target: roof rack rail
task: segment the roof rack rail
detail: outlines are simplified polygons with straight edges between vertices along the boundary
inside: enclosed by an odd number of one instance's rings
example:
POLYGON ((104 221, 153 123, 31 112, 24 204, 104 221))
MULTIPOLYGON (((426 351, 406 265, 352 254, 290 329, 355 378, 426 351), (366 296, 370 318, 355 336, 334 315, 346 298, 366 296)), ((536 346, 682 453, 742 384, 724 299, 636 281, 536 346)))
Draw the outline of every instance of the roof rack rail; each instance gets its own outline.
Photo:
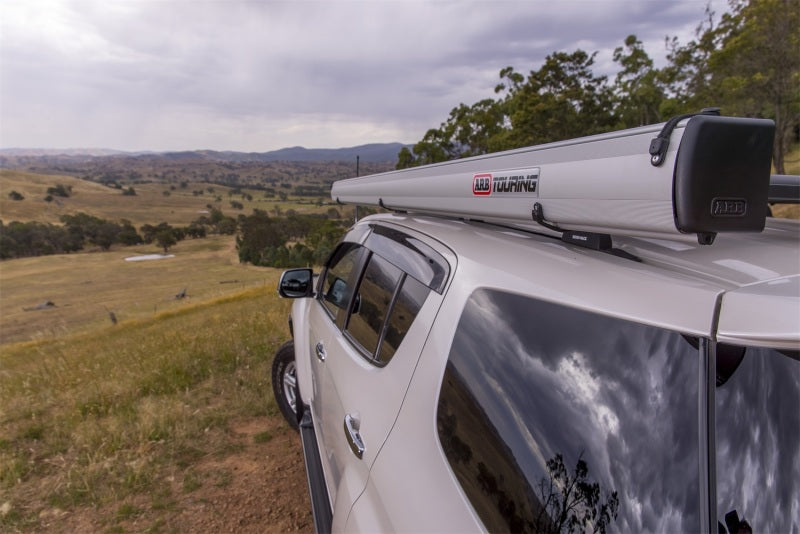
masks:
POLYGON ((722 117, 707 109, 699 114, 680 117, 661 124, 366 176, 336 181, 330 193, 337 202, 378 206, 411 213, 427 213, 515 225, 538 225, 534 205, 547 216, 546 222, 559 231, 578 231, 598 234, 696 238, 700 244, 711 244, 718 232, 762 232, 767 218, 774 122, 763 119, 722 117))
POLYGON ((773 174, 770 179, 768 198, 769 204, 793 204, 800 203, 800 176, 796 175, 787 175, 773 174))

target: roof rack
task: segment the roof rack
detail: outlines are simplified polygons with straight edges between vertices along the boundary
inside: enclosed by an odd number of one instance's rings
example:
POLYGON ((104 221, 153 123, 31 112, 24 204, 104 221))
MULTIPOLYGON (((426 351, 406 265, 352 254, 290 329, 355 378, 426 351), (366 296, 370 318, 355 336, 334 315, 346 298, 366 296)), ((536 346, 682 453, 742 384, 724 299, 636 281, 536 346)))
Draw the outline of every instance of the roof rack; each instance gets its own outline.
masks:
POLYGON ((444 215, 514 225, 537 224, 562 232, 660 237, 695 236, 700 244, 711 244, 718 232, 757 232, 763 230, 766 219, 774 125, 770 120, 719 116, 711 109, 699 114, 679 117, 666 123, 418 167, 337 181, 332 185, 331 198, 341 203, 381 206, 393 210, 444 215))
POLYGON ((795 204, 800 203, 800 176, 794 175, 783 175, 775 174, 771 176, 768 195, 768 202, 771 204, 795 204))

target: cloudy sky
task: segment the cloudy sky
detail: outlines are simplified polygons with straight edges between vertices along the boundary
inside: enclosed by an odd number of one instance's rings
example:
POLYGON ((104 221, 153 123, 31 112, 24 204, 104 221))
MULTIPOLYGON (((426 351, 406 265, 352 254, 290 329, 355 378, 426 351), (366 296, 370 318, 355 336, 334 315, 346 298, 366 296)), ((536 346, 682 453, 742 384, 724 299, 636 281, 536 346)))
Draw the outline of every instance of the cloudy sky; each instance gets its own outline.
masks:
MULTIPOLYGON (((664 36, 677 36, 685 43, 703 17, 707 0, 378 1, 99 0, 1 0, 0 5, 0 148, 110 148, 124 150, 166 150, 207 149, 261 152, 296 145, 312 148, 336 148, 376 142, 417 142, 428 128, 439 126, 453 107, 492 96, 500 68, 511 66, 523 74, 539 67, 546 55, 558 50, 598 52, 596 73, 615 74, 612 52, 631 33, 638 35, 657 64, 664 64, 664 36)), ((711 3, 718 12, 725 10, 724 0, 711 3)))

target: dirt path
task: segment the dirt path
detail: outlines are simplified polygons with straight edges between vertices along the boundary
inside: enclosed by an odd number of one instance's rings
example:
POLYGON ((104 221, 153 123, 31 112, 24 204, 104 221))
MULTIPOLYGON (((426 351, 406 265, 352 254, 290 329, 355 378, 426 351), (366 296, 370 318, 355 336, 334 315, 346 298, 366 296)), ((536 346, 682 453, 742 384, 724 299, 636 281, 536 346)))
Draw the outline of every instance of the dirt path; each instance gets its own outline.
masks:
POLYGON ((195 470, 213 480, 215 473, 229 473, 231 477, 216 484, 204 484, 202 488, 188 494, 180 503, 181 512, 175 518, 172 526, 181 532, 237 533, 294 532, 311 532, 313 528, 301 448, 298 434, 288 428, 279 416, 238 421, 231 427, 242 450, 221 459, 209 459, 197 465, 195 470), (273 437, 264 443, 255 438, 266 430, 273 437))

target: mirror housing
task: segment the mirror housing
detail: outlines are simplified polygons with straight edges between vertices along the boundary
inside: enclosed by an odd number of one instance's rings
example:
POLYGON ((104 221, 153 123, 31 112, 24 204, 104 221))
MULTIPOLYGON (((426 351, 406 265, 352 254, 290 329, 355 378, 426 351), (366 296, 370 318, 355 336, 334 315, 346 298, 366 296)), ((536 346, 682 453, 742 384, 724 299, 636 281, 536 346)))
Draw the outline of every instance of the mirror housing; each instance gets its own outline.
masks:
POLYGON ((314 278, 312 269, 308 268, 302 268, 298 269, 292 269, 284 271, 281 276, 278 287, 278 292, 281 297, 288 298, 301 298, 313 296, 313 282, 314 278))

